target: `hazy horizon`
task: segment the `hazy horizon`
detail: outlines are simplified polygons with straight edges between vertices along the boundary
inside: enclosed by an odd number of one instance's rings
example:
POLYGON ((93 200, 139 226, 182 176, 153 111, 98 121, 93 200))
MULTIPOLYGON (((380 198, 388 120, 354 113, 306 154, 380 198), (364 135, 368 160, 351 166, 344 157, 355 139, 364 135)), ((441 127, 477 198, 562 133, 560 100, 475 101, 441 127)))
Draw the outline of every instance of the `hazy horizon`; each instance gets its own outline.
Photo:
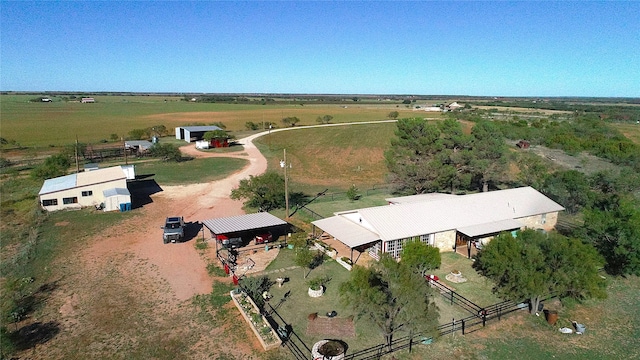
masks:
POLYGON ((495 97, 591 97, 640 98, 640 2, 365 2, 251 1, 247 2, 195 1, 140 2, 60 1, 35 2, 3 1, 0 10, 1 50, 0 91, 41 92, 96 92, 251 94, 401 95, 495 97))

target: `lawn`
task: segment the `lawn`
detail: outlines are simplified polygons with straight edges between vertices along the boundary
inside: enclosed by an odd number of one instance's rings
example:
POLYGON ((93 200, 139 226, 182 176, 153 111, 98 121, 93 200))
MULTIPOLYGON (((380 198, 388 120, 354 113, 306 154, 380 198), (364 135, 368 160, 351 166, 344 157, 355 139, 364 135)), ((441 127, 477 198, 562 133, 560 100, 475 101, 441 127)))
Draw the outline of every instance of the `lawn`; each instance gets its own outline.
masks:
POLYGON ((247 160, 232 158, 206 158, 202 159, 193 159, 188 161, 176 162, 153 161, 136 163, 135 166, 137 176, 147 176, 152 175, 158 184, 163 185, 179 185, 210 182, 228 177, 231 174, 238 171, 248 164, 247 160))
MULTIPOLYGON (((305 343, 309 348, 316 342, 327 337, 320 335, 308 335, 306 331, 309 320, 307 315, 317 312, 319 316, 324 316, 327 312, 336 311, 339 318, 346 318, 355 315, 340 302, 338 290, 341 283, 348 280, 351 273, 335 261, 331 259, 311 271, 306 279, 303 278, 305 272, 302 268, 273 272, 268 275, 273 282, 278 277, 284 277, 290 279, 280 288, 275 284, 270 291, 273 296, 269 304, 277 308, 277 312, 293 327, 294 331, 305 343), (332 279, 327 284, 325 294, 318 298, 312 298, 307 293, 308 287, 306 283, 310 278, 328 276, 332 279), (288 291, 290 296, 283 298, 288 291)), ((382 343, 384 339, 377 327, 365 319, 355 320, 356 338, 345 338, 344 340, 354 351, 382 343)), ((294 250, 283 249, 278 256, 266 270, 273 271, 277 269, 283 269, 293 264, 294 250)))
MULTIPOLYGON (((320 316, 334 309, 340 317, 346 318, 354 314, 340 302, 338 292, 339 284, 347 280, 350 273, 336 262, 332 260, 327 261, 317 268, 311 271, 307 279, 303 279, 304 270, 300 268, 285 270, 295 265, 293 250, 283 249, 265 271, 273 282, 278 277, 290 278, 281 288, 275 285, 269 291, 274 296, 270 303, 287 322, 292 325, 295 332, 310 348, 313 343, 326 337, 319 335, 307 335, 306 330, 309 322, 308 315, 317 312, 320 316), (332 279, 328 284, 325 294, 319 298, 308 297, 306 281, 317 276, 328 276, 332 279), (289 295, 285 298, 287 291, 289 295)), ((455 287, 460 294, 483 306, 500 301, 491 292, 491 285, 477 274, 471 267, 471 261, 457 254, 451 252, 443 254, 442 268, 434 272, 446 283, 455 287), (453 268, 460 270, 470 281, 460 284, 448 283, 444 278, 453 268)), ((352 352, 382 343, 384 339, 378 328, 366 319, 356 319, 356 337, 343 339, 349 346, 352 352)), ((446 323, 454 319, 461 319, 471 315, 456 305, 452 305, 437 293, 435 299, 440 311, 440 323, 446 323)))

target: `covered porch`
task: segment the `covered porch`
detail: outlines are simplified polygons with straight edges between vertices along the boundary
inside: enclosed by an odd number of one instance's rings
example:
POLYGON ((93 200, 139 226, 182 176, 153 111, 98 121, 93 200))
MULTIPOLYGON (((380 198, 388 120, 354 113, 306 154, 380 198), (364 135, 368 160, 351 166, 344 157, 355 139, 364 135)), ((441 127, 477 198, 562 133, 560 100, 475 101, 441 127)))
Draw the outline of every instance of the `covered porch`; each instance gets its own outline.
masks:
POLYGON ((490 239, 502 232, 508 231, 512 232, 521 229, 524 225, 516 220, 506 220, 470 226, 456 229, 456 238, 454 246, 454 252, 467 257, 470 258, 474 257, 490 239))
POLYGON ((378 235, 345 219, 338 217, 332 217, 313 222, 313 236, 323 242, 335 249, 338 257, 347 257, 354 264, 366 266, 368 262, 376 261, 377 253, 371 254, 372 249, 379 251, 381 241, 378 235))

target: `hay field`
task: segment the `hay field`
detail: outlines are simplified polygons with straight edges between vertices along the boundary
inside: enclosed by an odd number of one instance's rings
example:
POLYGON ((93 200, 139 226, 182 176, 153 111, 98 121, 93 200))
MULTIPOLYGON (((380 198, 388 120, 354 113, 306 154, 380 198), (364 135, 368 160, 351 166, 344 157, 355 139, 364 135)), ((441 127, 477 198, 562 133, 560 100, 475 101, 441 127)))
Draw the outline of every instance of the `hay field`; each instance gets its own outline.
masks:
POLYGON ((611 126, 615 128, 619 131, 626 137, 635 143, 640 145, 640 124, 630 123, 611 123, 611 126))
POLYGON ((2 116, 2 137, 8 140, 14 140, 24 146, 34 147, 67 145, 75 142, 76 137, 82 143, 94 143, 110 138, 111 134, 116 134, 120 137, 126 137, 130 130, 165 125, 171 132, 174 127, 194 123, 204 123, 223 122, 230 131, 243 131, 248 120, 258 124, 264 121, 273 122, 280 126, 282 117, 296 116, 301 120, 298 125, 315 125, 317 116, 332 115, 334 123, 343 122, 378 120, 385 119, 390 111, 398 111, 401 117, 424 116, 400 105, 390 103, 380 104, 328 105, 295 105, 284 103, 277 103, 273 105, 241 104, 199 103, 186 102, 175 96, 95 96, 96 103, 83 104, 79 102, 63 101, 55 97, 52 103, 29 102, 35 95, 1 95, 0 100, 0 112, 2 116))

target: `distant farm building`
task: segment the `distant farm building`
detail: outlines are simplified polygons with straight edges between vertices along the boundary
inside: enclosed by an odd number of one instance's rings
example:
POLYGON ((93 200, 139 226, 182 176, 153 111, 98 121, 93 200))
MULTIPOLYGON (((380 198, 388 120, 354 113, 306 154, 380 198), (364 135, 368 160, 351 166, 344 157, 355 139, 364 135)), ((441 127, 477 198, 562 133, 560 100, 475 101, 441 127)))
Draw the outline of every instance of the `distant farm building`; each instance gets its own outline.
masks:
POLYGON ((41 102, 51 102, 53 101, 49 98, 43 98, 42 97, 41 102))
POLYGON ((154 144, 150 142, 145 140, 127 140, 129 141, 125 141, 125 149, 130 151, 132 153, 143 154, 147 152, 153 145, 154 144))
POLYGON ((131 209, 131 196, 127 187, 127 178, 131 176, 132 168, 123 169, 120 165, 103 169, 97 169, 45 180, 39 192, 39 201, 42 208, 48 211, 53 211, 67 209, 78 209, 83 207, 94 206, 101 208, 105 211, 126 211, 131 209))
POLYGON ((81 98, 81 103, 94 103, 95 101, 95 99, 91 97, 84 97, 86 98, 81 98))
POLYGON ((176 135, 176 139, 180 140, 184 140, 187 142, 191 142, 199 140, 202 140, 205 133, 211 131, 224 130, 217 126, 185 126, 183 127, 176 127, 175 129, 176 135))

